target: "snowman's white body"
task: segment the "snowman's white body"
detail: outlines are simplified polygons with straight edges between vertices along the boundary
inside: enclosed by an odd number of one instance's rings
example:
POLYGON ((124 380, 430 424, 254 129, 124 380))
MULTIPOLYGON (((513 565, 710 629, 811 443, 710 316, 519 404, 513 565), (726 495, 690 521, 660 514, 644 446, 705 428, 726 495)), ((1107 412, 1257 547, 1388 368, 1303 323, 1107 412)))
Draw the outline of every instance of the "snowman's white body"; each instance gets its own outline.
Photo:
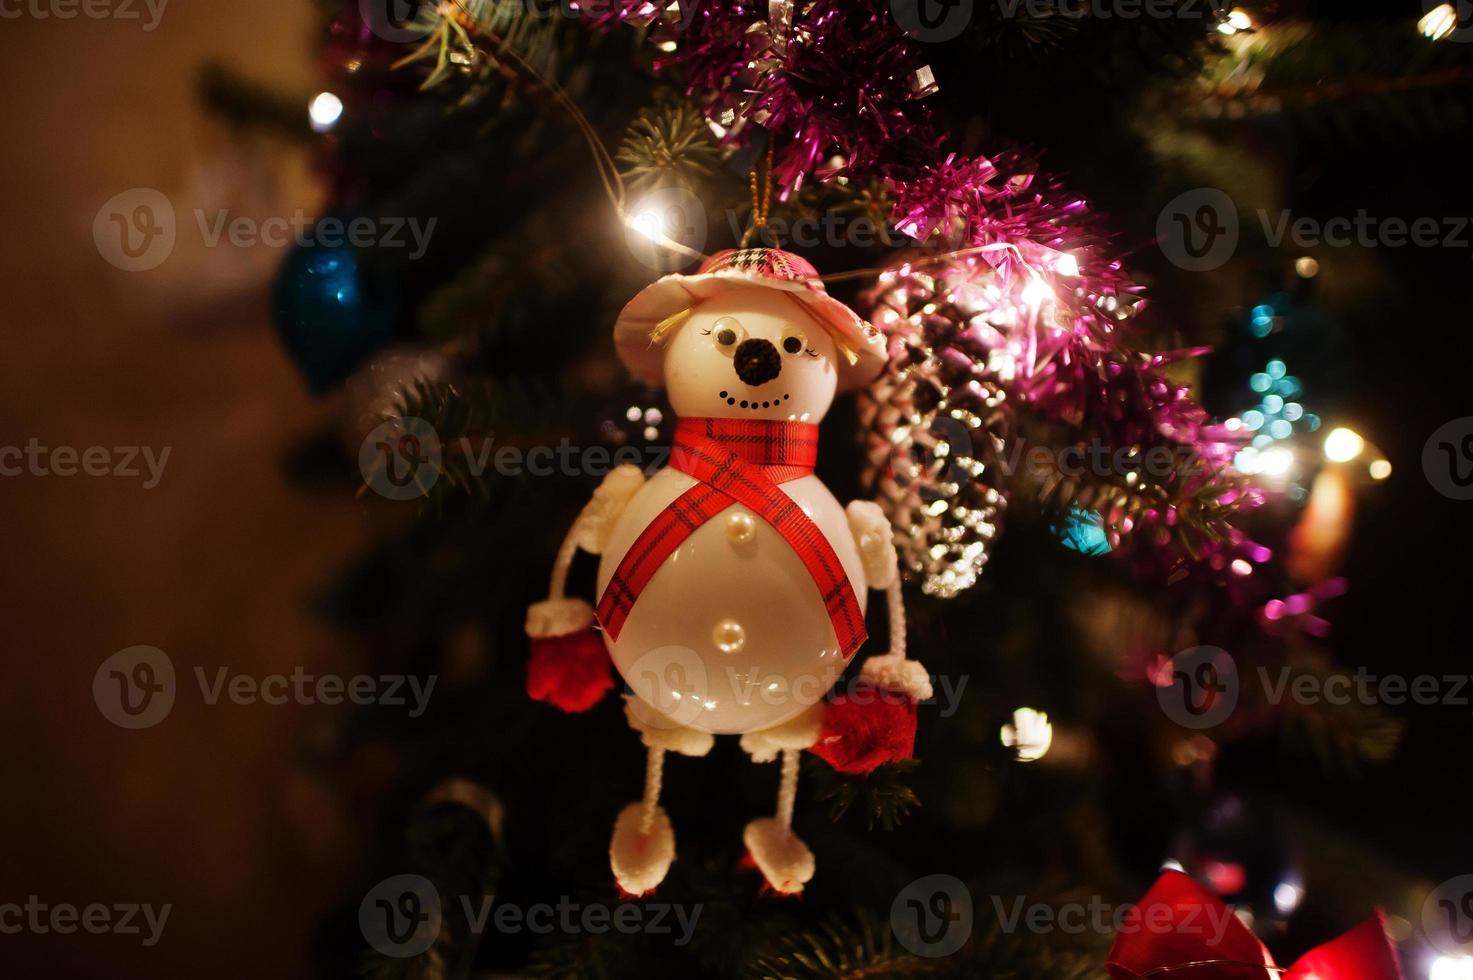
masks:
MULTIPOLYGON (((741 504, 734 504, 692 532, 643 588, 616 641, 605 637, 614 663, 636 694, 668 723, 718 734, 739 734, 780 725, 821 699, 846 667, 820 592, 799 556, 777 531, 741 504), (741 646, 727 653, 717 639, 730 639, 732 623, 740 627, 741 646)), ((601 594, 624 556, 646 526, 697 481, 691 476, 666 467, 639 489, 615 524, 599 565, 597 591, 601 594)), ((865 607, 867 591, 863 567, 842 507, 819 479, 811 475, 779 484, 824 534, 847 574, 861 609, 865 607)))

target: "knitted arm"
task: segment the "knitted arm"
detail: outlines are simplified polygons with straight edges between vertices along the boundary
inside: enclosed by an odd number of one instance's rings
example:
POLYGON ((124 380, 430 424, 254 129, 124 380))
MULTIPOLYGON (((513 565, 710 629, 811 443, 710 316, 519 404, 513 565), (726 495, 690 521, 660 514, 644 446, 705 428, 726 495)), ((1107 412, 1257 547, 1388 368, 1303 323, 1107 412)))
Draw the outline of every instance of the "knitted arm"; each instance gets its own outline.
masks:
POLYGON ((637 466, 625 464, 609 473, 573 524, 560 547, 551 574, 548 598, 529 607, 524 628, 532 643, 532 655, 528 665, 528 695, 573 713, 593 707, 613 685, 607 654, 600 636, 592 629, 595 619, 593 607, 583 599, 566 597, 567 577, 578 548, 594 554, 601 554, 618 519, 645 479, 637 466))
POLYGON ((907 657, 905 609, 891 525, 878 505, 868 501, 852 501, 846 509, 846 514, 870 587, 886 591, 890 637, 889 653, 868 658, 861 669, 861 678, 881 689, 903 693, 918 702, 928 700, 933 694, 928 674, 922 664, 907 657))

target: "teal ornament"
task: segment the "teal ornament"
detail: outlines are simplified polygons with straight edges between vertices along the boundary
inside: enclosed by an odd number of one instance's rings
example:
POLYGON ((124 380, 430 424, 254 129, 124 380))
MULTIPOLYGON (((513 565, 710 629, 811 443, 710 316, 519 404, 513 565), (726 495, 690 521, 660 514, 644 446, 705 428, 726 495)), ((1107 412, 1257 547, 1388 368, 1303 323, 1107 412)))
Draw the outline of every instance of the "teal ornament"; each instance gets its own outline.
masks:
POLYGON ((321 394, 344 381, 361 362, 393 341, 402 303, 397 284, 378 281, 364 274, 361 254, 347 246, 328 247, 310 242, 293 247, 282 265, 273 290, 272 313, 282 341, 314 394, 321 394))
POLYGON ((1100 556, 1108 553, 1112 550, 1101 515, 1094 511, 1075 507, 1068 514, 1054 529, 1055 534, 1060 538, 1065 547, 1090 556, 1100 556))

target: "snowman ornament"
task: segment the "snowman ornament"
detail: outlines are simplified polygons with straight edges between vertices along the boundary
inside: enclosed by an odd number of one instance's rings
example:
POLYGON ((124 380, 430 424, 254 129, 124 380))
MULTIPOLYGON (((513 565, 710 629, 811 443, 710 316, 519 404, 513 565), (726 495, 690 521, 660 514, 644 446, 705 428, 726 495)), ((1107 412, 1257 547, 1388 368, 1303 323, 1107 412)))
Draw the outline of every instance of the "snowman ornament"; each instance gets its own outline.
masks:
POLYGON ((660 884, 675 856, 674 830, 659 800, 666 752, 704 757, 718 735, 736 735, 756 763, 782 760, 776 813, 748 823, 743 834, 750 858, 776 892, 795 895, 816 871, 813 854, 791 829, 801 752, 809 748, 845 772, 863 772, 888 759, 909 757, 916 703, 932 696, 927 673, 905 654, 903 605, 890 526, 877 504, 856 501, 843 508, 814 474, 819 424, 838 392, 868 384, 886 363, 882 334, 826 292, 811 264, 775 248, 719 252, 691 275, 668 275, 643 290, 621 313, 614 331, 619 356, 637 379, 664 386, 678 422, 668 464, 649 477, 630 464, 611 471, 573 525, 555 561, 549 597, 528 610, 529 694, 572 712, 592 707, 612 685, 610 659, 632 692, 625 695, 625 716, 648 750, 644 797, 618 814, 610 850, 613 875, 625 894, 642 895, 660 884), (824 700, 866 639, 865 613, 869 589, 887 591, 892 651, 865 659, 857 685, 828 702, 824 700), (596 605, 564 595, 569 567, 578 548, 600 556, 596 605), (888 729, 888 748, 857 744, 888 729))

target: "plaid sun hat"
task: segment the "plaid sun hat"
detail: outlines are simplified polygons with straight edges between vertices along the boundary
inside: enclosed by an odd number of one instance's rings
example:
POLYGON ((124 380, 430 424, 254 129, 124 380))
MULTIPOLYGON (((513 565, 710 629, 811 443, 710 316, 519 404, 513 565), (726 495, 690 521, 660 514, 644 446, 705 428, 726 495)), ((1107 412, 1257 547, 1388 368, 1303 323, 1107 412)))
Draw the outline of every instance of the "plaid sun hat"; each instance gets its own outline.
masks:
POLYGON ((840 391, 864 386, 880 374, 887 357, 883 335, 844 304, 828 294, 814 267, 800 256, 778 249, 763 248, 722 251, 705 260, 693 274, 669 274, 644 289, 627 304, 615 323, 615 344, 621 360, 638 381, 657 386, 662 383, 663 349, 650 340, 653 329, 671 315, 690 309, 736 285, 765 287, 787 292, 832 335, 842 352, 837 364, 840 391))

